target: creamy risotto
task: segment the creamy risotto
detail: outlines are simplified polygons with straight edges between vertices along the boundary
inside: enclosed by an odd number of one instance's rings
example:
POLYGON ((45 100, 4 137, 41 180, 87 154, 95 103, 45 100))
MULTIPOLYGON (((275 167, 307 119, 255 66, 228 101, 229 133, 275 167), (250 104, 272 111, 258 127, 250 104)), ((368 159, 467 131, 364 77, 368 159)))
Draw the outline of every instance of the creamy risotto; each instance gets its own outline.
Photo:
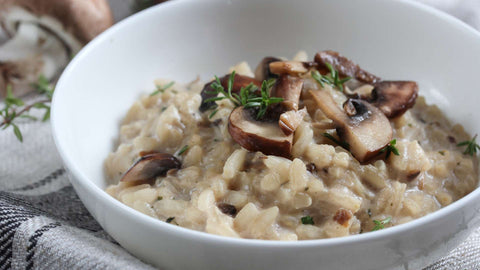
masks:
POLYGON ((364 70, 348 59, 331 50, 315 54, 315 61, 308 61, 306 54, 300 51, 290 62, 280 58, 267 57, 261 61, 254 73, 247 63, 243 62, 231 68, 229 74, 205 84, 198 79, 186 84, 164 80, 156 80, 157 91, 143 96, 131 106, 121 125, 117 149, 108 156, 105 162, 106 173, 111 182, 106 192, 123 203, 145 214, 172 224, 204 232, 231 237, 278 240, 300 240, 337 237, 365 233, 404 223, 426 215, 454 202, 476 188, 478 179, 475 140, 458 124, 452 125, 435 105, 427 105, 423 97, 417 97, 418 85, 411 81, 386 81, 364 70))

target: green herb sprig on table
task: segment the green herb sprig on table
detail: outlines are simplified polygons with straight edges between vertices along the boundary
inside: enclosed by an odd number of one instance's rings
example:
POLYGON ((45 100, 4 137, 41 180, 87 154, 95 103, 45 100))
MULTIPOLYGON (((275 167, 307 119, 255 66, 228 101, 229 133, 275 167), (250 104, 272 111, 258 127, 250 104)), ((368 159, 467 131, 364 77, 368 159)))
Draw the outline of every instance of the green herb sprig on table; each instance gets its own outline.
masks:
MULTIPOLYGON (((269 106, 276 103, 282 102, 284 98, 274 97, 270 97, 269 91, 273 86, 275 82, 275 79, 263 80, 260 91, 260 97, 254 93, 258 90, 258 87, 251 83, 247 86, 241 88, 239 94, 232 92, 235 75, 235 70, 230 75, 227 84, 227 89, 224 88, 221 83, 219 78, 215 75, 215 81, 211 85, 212 91, 207 92, 216 96, 207 99, 203 102, 213 102, 225 99, 231 100, 235 107, 244 106, 244 108, 258 108, 258 112, 256 116, 257 120, 261 119, 265 114, 269 106)), ((217 111, 215 109, 209 116, 210 119, 217 111)))
POLYGON ((477 154, 477 150, 480 149, 480 147, 476 142, 477 134, 470 140, 461 142, 456 145, 460 147, 463 146, 467 146, 464 152, 463 153, 468 155, 473 156, 477 154))
POLYGON ((343 92, 344 88, 343 84, 351 79, 351 77, 346 77, 342 79, 341 80, 338 71, 334 69, 332 65, 329 63, 325 63, 330 72, 329 75, 323 75, 319 73, 321 72, 316 71, 312 71, 311 75, 313 79, 314 79, 323 87, 327 84, 343 92))
POLYGON ((382 153, 386 152, 385 159, 388 159, 391 153, 398 156, 400 155, 398 150, 395 145, 396 145, 396 139, 392 139, 389 144, 382 149, 381 148, 380 153, 382 153))
POLYGON ((382 220, 373 220, 373 221, 375 225, 373 229, 371 230, 373 231, 375 231, 379 230, 384 229, 386 224, 388 224, 391 220, 392 218, 390 217, 388 217, 382 220))
POLYGON ((21 118, 33 120, 38 120, 37 118, 29 114, 30 110, 33 108, 46 110, 45 111, 41 121, 47 121, 50 117, 50 105, 54 90, 50 85, 48 81, 44 76, 40 76, 37 81, 33 86, 37 91, 39 93, 46 96, 46 98, 35 102, 31 104, 25 105, 25 102, 19 98, 14 97, 11 85, 7 86, 6 96, 4 102, 4 107, 0 111, 0 116, 2 119, 0 122, 0 127, 3 131, 9 127, 12 127, 14 134, 19 141, 23 143, 23 136, 17 124, 17 119, 21 118))

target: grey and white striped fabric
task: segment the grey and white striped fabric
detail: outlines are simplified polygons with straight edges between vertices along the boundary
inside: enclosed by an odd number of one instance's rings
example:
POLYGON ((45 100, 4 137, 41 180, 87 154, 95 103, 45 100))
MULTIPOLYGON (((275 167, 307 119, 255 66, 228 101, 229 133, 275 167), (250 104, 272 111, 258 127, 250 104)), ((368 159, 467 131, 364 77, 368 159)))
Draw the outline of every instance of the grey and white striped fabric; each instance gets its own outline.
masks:
MULTIPOLYGON (((17 141, 11 130, 0 131, 0 270, 7 269, 155 269, 134 257, 119 246, 98 224, 90 215, 81 203, 72 187, 69 183, 52 140, 49 123, 31 122, 26 121, 19 124, 24 136, 24 144, 17 141)), ((449 269, 459 270, 468 269, 480 269, 480 229, 472 234, 469 239, 441 260, 426 269, 430 270, 449 269)), ((480 30, 480 0, 422 0, 457 16, 480 30)), ((130 6, 130 0, 111 0, 114 11, 118 12, 116 18, 122 18, 129 12, 124 9, 130 6)))

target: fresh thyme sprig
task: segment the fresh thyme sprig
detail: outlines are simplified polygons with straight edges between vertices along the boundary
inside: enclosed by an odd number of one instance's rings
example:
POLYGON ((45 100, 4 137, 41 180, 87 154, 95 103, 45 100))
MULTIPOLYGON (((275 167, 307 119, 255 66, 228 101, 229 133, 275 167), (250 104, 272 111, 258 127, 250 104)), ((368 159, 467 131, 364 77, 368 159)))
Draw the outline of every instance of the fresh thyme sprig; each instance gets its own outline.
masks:
POLYGON ((373 229, 371 230, 373 231, 375 231, 379 230, 384 229, 386 224, 388 224, 391 220, 392 218, 390 217, 388 217, 382 220, 373 220, 373 221, 375 225, 373 229))
POLYGON ((333 87, 338 89, 343 92, 344 88, 343 84, 349 80, 351 79, 351 77, 347 77, 342 79, 340 79, 338 71, 334 69, 332 65, 329 63, 325 63, 331 74, 327 75, 323 75, 321 74, 317 71, 312 71, 311 75, 323 88, 325 84, 325 83, 333 87))
POLYGON ((380 153, 382 153, 386 152, 385 159, 388 159, 391 153, 398 156, 400 155, 398 150, 395 145, 396 145, 396 139, 392 139, 389 144, 382 149, 381 148, 380 153))
POLYGON ((156 85, 156 90, 149 95, 152 96, 156 95, 160 93, 164 93, 165 91, 166 90, 172 86, 173 86, 175 82, 173 81, 171 81, 171 82, 163 86, 156 85))
POLYGON ((470 140, 461 142, 456 145, 459 146, 467 146, 464 152, 464 154, 469 154, 467 155, 473 156, 477 154, 477 149, 480 149, 480 147, 476 142, 477 134, 470 140))
POLYGON ((350 145, 345 141, 340 141, 338 140, 330 134, 325 132, 322 135, 332 141, 338 145, 342 147, 348 151, 350 151, 350 145))
MULTIPOLYGON (((215 75, 215 81, 211 85, 212 91, 207 92, 216 96, 207 99, 203 102, 213 102, 225 99, 231 100, 235 107, 242 106, 246 109, 249 108, 258 108, 258 112, 256 116, 257 120, 261 119, 265 114, 269 106, 276 103, 282 102, 284 98, 274 97, 270 97, 269 91, 273 86, 275 82, 275 79, 263 80, 260 91, 260 97, 254 93, 258 90, 258 87, 252 83, 245 87, 241 87, 239 94, 232 92, 235 75, 235 70, 230 75, 227 84, 227 91, 222 85, 219 78, 215 75)), ((209 116, 210 119, 216 113, 216 109, 209 116)))
POLYGON ((25 105, 24 101, 19 98, 14 97, 13 94, 11 85, 8 85, 3 109, 0 110, 0 116, 2 117, 2 121, 0 121, 0 128, 4 130, 11 126, 14 134, 20 142, 23 142, 23 136, 16 122, 17 118, 25 118, 33 120, 37 120, 37 118, 29 114, 30 110, 33 108, 41 109, 45 110, 42 121, 47 121, 50 117, 50 105, 54 90, 54 88, 50 87, 48 80, 44 76, 40 76, 37 82, 32 86, 41 94, 45 95, 48 98, 40 100, 28 105, 25 105))

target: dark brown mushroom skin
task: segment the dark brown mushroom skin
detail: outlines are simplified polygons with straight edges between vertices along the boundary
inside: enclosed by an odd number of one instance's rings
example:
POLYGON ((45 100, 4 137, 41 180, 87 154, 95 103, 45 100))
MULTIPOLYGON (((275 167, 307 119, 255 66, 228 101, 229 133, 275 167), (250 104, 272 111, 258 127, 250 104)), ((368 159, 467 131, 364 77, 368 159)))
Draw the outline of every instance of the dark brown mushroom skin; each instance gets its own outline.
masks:
POLYGON ((283 61, 281 59, 274 57, 264 57, 260 62, 256 68, 255 73, 255 78, 259 81, 263 81, 272 78, 276 78, 279 76, 277 75, 272 73, 269 68, 269 64, 273 62, 283 61))
POLYGON ((368 101, 378 108, 389 118, 394 118, 400 116, 415 105, 415 102, 418 95, 418 86, 416 82, 412 81, 382 81, 374 84, 375 88, 374 88, 368 101))
POLYGON ((153 153, 142 156, 125 172, 120 181, 125 182, 152 180, 159 176, 163 176, 171 169, 179 169, 181 166, 181 162, 174 156, 170 154, 164 153, 153 153))
POLYGON ((228 130, 233 140, 246 149, 254 152, 259 151, 267 155, 273 155, 288 158, 290 158, 293 139, 293 135, 285 135, 279 127, 277 122, 272 122, 258 121, 254 119, 255 113, 241 106, 234 109, 230 115, 229 119, 228 130))
POLYGON ((342 77, 351 77, 363 82, 372 84, 377 82, 381 80, 380 78, 362 69, 356 64, 354 62, 334 51, 327 50, 317 53, 315 56, 314 61, 319 64, 319 72, 323 74, 328 73, 328 69, 325 63, 331 64, 334 69, 337 70, 342 77))
MULTIPOLYGON (((251 83, 258 87, 260 89, 262 82, 254 78, 242 75, 235 74, 233 83, 232 88, 232 93, 239 93, 241 88, 246 87, 251 83)), ((202 101, 198 111, 205 112, 213 106, 215 106, 215 102, 211 101, 212 102, 204 102, 208 99, 217 96, 213 93, 210 93, 215 90, 210 85, 215 81, 211 81, 205 85, 201 93, 202 101)), ((231 74, 227 74, 220 78, 220 82, 226 91, 228 88, 228 81, 231 74)))

